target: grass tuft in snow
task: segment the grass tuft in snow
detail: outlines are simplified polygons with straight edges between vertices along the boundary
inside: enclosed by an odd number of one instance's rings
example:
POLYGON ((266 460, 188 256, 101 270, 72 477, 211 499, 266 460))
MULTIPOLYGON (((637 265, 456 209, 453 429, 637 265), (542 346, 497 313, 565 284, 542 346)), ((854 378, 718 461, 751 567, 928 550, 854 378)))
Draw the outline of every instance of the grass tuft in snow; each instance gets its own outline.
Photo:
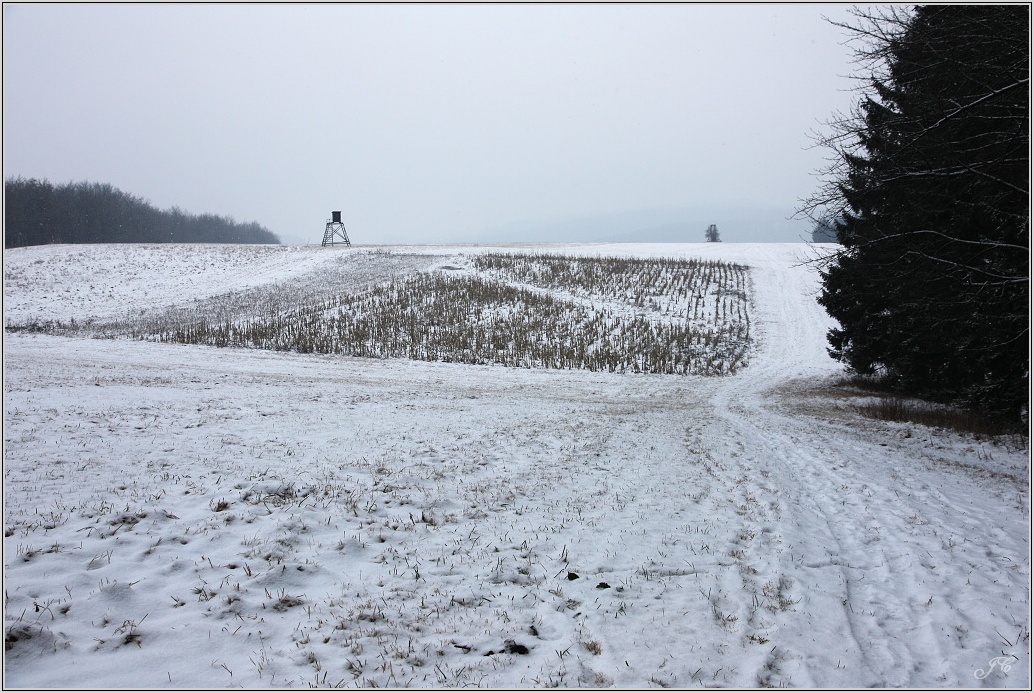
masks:
POLYGON ((1023 433, 1027 429, 1018 429, 1014 426, 1008 426, 975 411, 946 407, 926 402, 895 397, 886 397, 872 403, 857 405, 856 409, 864 415, 878 420, 914 423, 931 427, 945 428, 956 432, 992 436, 1023 433))

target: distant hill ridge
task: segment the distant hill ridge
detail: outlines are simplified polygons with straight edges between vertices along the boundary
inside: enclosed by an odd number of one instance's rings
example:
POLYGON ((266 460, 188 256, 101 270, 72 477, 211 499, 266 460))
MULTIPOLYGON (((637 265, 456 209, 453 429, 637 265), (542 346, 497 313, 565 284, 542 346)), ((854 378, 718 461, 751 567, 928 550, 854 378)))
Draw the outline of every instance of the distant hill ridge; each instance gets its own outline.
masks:
POLYGON ((463 240, 474 242, 505 242, 519 240, 523 242, 637 242, 688 243, 703 242, 708 225, 715 224, 724 242, 777 242, 781 243, 810 241, 810 231, 807 222, 790 218, 793 210, 745 207, 741 208, 702 208, 641 210, 563 219, 515 222, 491 228, 463 240))
POLYGON ((256 222, 243 223, 213 214, 189 214, 177 208, 160 210, 143 200, 107 184, 83 182, 56 186, 45 180, 19 178, 5 179, 4 247, 9 248, 48 244, 119 243, 202 243, 279 244, 280 238, 256 222))

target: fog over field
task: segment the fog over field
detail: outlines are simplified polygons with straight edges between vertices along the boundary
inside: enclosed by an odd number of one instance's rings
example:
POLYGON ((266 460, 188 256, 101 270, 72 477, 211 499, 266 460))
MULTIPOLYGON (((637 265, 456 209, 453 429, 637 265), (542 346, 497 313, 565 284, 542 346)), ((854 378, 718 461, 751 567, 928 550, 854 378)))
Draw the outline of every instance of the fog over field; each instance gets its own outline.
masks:
POLYGON ((555 242, 699 242, 708 224, 718 224, 728 242, 796 242, 811 230, 804 221, 787 221, 816 185, 814 173, 826 163, 810 132, 854 100, 851 53, 842 31, 825 20, 846 20, 850 6, 805 4, 55 4, 4 4, 4 176, 108 183, 155 205, 258 223, 289 244, 319 243, 329 212, 340 209, 354 243, 555 242))

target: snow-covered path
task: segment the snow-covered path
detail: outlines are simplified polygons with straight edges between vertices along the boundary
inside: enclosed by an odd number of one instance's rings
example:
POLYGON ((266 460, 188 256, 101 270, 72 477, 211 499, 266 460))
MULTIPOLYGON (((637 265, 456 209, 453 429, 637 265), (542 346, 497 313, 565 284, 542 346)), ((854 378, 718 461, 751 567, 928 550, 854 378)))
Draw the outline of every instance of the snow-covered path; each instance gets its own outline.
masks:
MULTIPOLYGON (((475 367, 4 334, 5 664, 5 685, 35 687, 487 686, 799 686, 1026 687, 1030 684, 1029 453, 919 426, 880 424, 855 415, 827 385, 838 369, 825 353, 826 317, 814 301, 816 278, 804 245, 705 244, 686 246, 580 246, 561 250, 586 254, 651 254, 716 257, 752 266, 756 354, 740 375, 718 379, 475 367)), ((39 315, 56 289, 37 276, 17 287, 20 314, 39 315)), ((193 271, 166 274, 155 290, 181 301, 191 298, 193 271)), ((121 258, 78 249, 80 266, 97 253, 99 271, 120 266, 121 258)), ((28 250, 15 258, 14 276, 41 271, 28 250)), ((401 252, 442 256, 476 249, 412 248, 401 252)), ((116 314, 121 306, 84 301, 95 314, 116 314)), ((61 290, 80 286, 62 274, 61 290)), ((278 281, 295 270, 282 262, 278 281)))
MULTIPOLYGON (((743 595, 758 594, 760 584, 784 585, 779 596, 793 605, 756 620, 770 626, 771 639, 776 643, 758 683, 830 687, 849 686, 882 687, 963 686, 978 684, 975 671, 986 671, 995 656, 1012 655, 1027 659, 1016 668, 1029 668, 1029 544, 1027 531, 1029 488, 1025 474, 1005 475, 974 468, 954 450, 940 454, 936 438, 917 444, 908 425, 872 432, 857 422, 802 416, 804 406, 793 393, 810 388, 836 368, 822 353, 829 322, 814 299, 818 289, 817 276, 787 267, 784 256, 771 263, 754 257, 756 321, 769 327, 749 371, 722 384, 713 400, 717 426, 708 434, 728 466, 726 477, 737 477, 735 503, 744 508, 744 534, 767 539, 744 548, 743 595), (988 663, 973 658, 972 649, 985 652, 988 663)), ((1017 684, 997 670, 984 679, 985 683, 1017 684)))

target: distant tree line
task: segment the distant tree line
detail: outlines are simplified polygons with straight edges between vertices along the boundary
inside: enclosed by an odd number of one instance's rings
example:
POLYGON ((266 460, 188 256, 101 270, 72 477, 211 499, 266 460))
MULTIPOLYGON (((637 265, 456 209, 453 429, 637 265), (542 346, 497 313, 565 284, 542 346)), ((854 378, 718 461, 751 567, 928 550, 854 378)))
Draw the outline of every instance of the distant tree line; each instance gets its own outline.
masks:
POLYGON ((837 243, 838 239, 836 233, 835 222, 825 219, 819 219, 816 223, 812 230, 812 243, 837 243))
POLYGON ((107 184, 80 182, 55 186, 45 180, 19 178, 5 179, 4 245, 9 248, 57 243, 64 244, 95 243, 213 243, 280 244, 278 236, 256 223, 239 223, 230 218, 207 214, 189 214, 177 208, 160 210, 143 200, 107 184))
POLYGON ((862 68, 863 97, 855 114, 838 119, 822 142, 834 150, 833 167, 826 172, 827 185, 807 204, 813 219, 835 219, 833 226, 842 249, 824 271, 820 303, 841 325, 829 332, 830 354, 858 373, 878 376, 905 394, 977 408, 1017 422, 1029 421, 1030 89, 1030 5, 933 5, 854 12, 858 25, 841 24, 861 46, 855 51, 862 68))

